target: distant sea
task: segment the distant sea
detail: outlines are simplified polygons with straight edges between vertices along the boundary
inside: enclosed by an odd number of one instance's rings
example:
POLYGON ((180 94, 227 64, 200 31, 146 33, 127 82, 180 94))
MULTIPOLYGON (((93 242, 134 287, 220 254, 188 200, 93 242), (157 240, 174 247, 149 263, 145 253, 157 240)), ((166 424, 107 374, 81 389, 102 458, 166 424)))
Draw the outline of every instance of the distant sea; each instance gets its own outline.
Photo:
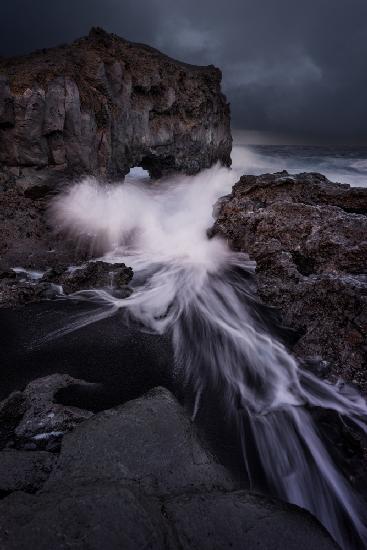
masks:
POLYGON ((347 147, 343 148, 319 146, 279 145, 243 145, 234 143, 232 157, 234 166, 242 170, 244 174, 251 174, 256 175, 286 170, 291 173, 308 172, 319 172, 332 181, 342 183, 347 183, 353 186, 367 187, 367 146, 361 147, 347 147))

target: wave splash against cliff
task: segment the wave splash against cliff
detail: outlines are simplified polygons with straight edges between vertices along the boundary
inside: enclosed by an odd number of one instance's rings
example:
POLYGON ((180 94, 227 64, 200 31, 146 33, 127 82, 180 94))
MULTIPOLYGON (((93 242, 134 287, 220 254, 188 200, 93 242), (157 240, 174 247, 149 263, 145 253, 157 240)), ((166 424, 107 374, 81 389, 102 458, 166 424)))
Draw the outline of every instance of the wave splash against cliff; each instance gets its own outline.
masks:
POLYGON ((310 510, 325 526, 344 548, 350 548, 353 536, 355 545, 367 543, 364 506, 330 458, 312 418, 312 407, 333 411, 366 433, 367 405, 359 395, 343 386, 335 386, 319 379, 301 368, 280 342, 271 336, 257 307, 252 275, 255 266, 245 255, 230 251, 225 241, 207 238, 207 228, 213 224, 212 206, 218 198, 228 192, 238 177, 236 170, 215 167, 193 177, 180 177, 154 185, 139 178, 128 177, 124 185, 106 186, 88 177, 55 201, 53 214, 58 225, 76 238, 91 239, 103 252, 103 259, 109 262, 124 262, 134 269, 134 293, 126 299, 118 299, 106 290, 89 290, 76 293, 70 298, 81 300, 89 299, 97 303, 95 313, 77 318, 62 330, 49 335, 56 337, 123 310, 127 316, 139 321, 148 329, 160 333, 171 332, 177 367, 182 369, 188 382, 195 388, 197 409, 203 396, 213 388, 223 396, 229 418, 236 426, 241 437, 244 461, 251 487, 257 485, 256 476, 260 469, 268 488, 282 498, 310 510))

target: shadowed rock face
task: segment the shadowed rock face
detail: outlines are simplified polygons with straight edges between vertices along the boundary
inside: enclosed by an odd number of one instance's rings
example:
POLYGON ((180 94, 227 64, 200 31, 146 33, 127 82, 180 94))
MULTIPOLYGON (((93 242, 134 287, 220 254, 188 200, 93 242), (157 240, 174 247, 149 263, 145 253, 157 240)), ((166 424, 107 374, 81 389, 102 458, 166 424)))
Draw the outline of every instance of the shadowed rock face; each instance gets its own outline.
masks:
MULTIPOLYGON (((0 481, 12 494, 0 500, 0 547, 5 550, 20 550, 24 548, 61 549, 68 547, 91 550, 104 548, 111 550, 150 548, 173 550, 180 549, 248 548, 304 550, 311 548, 326 550, 337 548, 326 532, 310 514, 296 507, 243 490, 228 470, 219 464, 200 439, 193 424, 173 396, 164 388, 155 388, 143 397, 94 415, 75 426, 68 425, 57 462, 53 454, 42 451, 23 451, 5 450, 0 453, 0 463, 7 464, 8 471, 0 481)), ((68 384, 70 379, 57 375, 33 382, 49 397, 58 384, 68 384)))
MULTIPOLYGON (((12 186, 6 190, 0 190, 0 272, 8 271, 9 267, 21 266, 27 268, 44 269, 66 264, 79 263, 91 255, 80 249, 76 250, 75 244, 53 231, 50 225, 47 210, 49 202, 48 196, 36 199, 26 196, 21 188, 13 182, 12 186)), ((0 287, 0 303, 2 300, 0 287)), ((32 183, 32 178, 28 181, 32 183)))
MULTIPOLYGON (((55 403, 55 397, 58 391, 78 383, 87 387, 94 387, 94 384, 81 381, 64 374, 56 374, 35 380, 27 385, 23 392, 15 391, 9 397, 0 403, 0 449, 7 448, 14 448, 22 450, 39 450, 54 451, 58 449, 60 441, 65 433, 71 430, 79 423, 91 417, 93 413, 76 407, 62 405, 55 403)), ((3 456, 0 452, 0 463, 3 456)), ((0 485, 0 491, 4 488, 0 485)))
POLYGON ((199 67, 180 63, 145 45, 135 44, 99 29, 92 29, 89 35, 70 45, 36 52, 27 56, 0 60, 0 183, 15 182, 30 194, 42 194, 52 181, 80 174, 95 174, 111 178, 123 177, 133 166, 144 166, 154 177, 179 170, 190 175, 218 161, 229 166, 232 137, 230 133, 229 107, 220 90, 221 72, 213 66, 199 67))
POLYGON ((328 362, 331 372, 359 385, 362 390, 367 391, 367 313, 367 189, 332 183, 319 174, 300 174, 292 176, 285 172, 271 175, 255 176, 243 176, 233 188, 232 194, 221 199, 216 206, 217 220, 213 230, 231 241, 234 248, 247 252, 257 263, 257 276, 259 296, 267 303, 281 310, 285 324, 298 330, 301 336, 293 350, 302 358, 321 357, 328 362))

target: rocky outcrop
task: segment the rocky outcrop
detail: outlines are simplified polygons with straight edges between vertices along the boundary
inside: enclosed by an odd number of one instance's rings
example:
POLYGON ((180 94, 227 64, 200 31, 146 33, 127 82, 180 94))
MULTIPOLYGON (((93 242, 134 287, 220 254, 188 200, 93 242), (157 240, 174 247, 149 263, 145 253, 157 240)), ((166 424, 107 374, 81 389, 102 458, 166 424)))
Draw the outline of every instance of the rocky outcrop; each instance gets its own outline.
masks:
POLYGON ((57 265, 43 273, 20 269, 15 270, 7 268, 0 271, 0 307, 5 307, 28 304, 32 302, 37 302, 47 299, 52 299, 64 294, 68 295, 82 290, 95 289, 104 289, 117 298, 125 298, 131 295, 133 290, 128 285, 133 276, 133 270, 122 263, 111 264, 103 261, 92 261, 69 269, 66 265, 57 265))
MULTIPOLYGON (((53 193, 57 193, 68 180, 90 173, 110 180, 123 178, 132 166, 143 166, 154 178, 173 172, 194 173, 217 162, 230 166, 231 141, 229 107, 220 89, 221 73, 214 66, 198 67, 178 62, 145 45, 134 44, 100 29, 92 29, 89 35, 68 46, 39 51, 23 57, 0 59, 0 256, 6 268, 18 266, 40 270, 78 263, 91 257, 91 248, 75 247, 51 230, 47 208, 53 193)), ((11 288, 8 284, 0 293, 15 297, 16 281, 11 288)), ((25 302, 35 289, 27 287, 21 291, 25 302)))
POLYGON ((78 263, 89 257, 89 253, 80 247, 76 248, 74 244, 52 230, 47 213, 48 203, 48 197, 42 197, 32 198, 25 195, 22 189, 15 185, 7 190, 0 190, 0 271, 7 272, 12 267, 20 267, 42 270, 63 264, 68 265, 78 263))
POLYGON ((63 290, 67 295, 82 290, 91 289, 106 288, 117 294, 118 296, 125 297, 131 294, 131 290, 127 286, 133 276, 133 270, 122 263, 111 264, 103 261, 93 261, 70 271, 66 268, 54 268, 47 272, 42 278, 42 282, 47 282, 56 283, 62 285, 63 290))
POLYGON ((193 425, 173 396, 166 389, 156 388, 144 396, 119 407, 97 414, 85 421, 64 437, 59 458, 48 478, 36 495, 18 491, 0 500, 0 547, 5 550, 19 550, 27 548, 52 549, 56 550, 70 547, 90 550, 104 548, 111 550, 146 548, 167 549, 258 548, 269 549, 286 548, 300 550, 312 547, 325 550, 337 547, 322 527, 306 512, 273 499, 253 494, 241 489, 238 483, 228 471, 216 461, 200 440, 193 425))
POLYGON ((7 186, 15 184, 31 196, 41 195, 58 181, 83 174, 94 174, 109 178, 121 178, 134 166, 141 166, 149 170, 153 177, 176 171, 192 174, 219 161, 226 165, 230 164, 231 140, 228 103, 220 90, 221 72, 213 66, 199 67, 178 62, 147 46, 130 42, 95 27, 89 35, 67 46, 38 51, 24 57, 0 59, 0 183, 7 186))
POLYGON ((72 406, 64 406, 55 402, 56 394, 63 389, 76 384, 91 385, 86 382, 75 379, 68 375, 54 374, 47 377, 37 379, 27 385, 24 391, 13 392, 9 397, 0 403, 0 448, 14 448, 26 450, 56 450, 64 434, 71 430, 79 423, 91 417, 94 413, 72 406))
POLYGON ((367 390, 367 189, 332 183, 320 174, 307 174, 289 175, 286 171, 272 175, 254 176, 244 176, 235 185, 230 195, 221 199, 215 207, 217 219, 213 231, 229 239, 235 249, 247 252, 257 263, 256 270, 259 296, 267 303, 280 309, 285 324, 296 329, 300 337, 294 348, 295 353, 302 358, 322 358, 321 369, 325 375, 340 375, 347 380, 358 384, 363 390, 367 390))
POLYGON ((33 452, 9 449, 0 452, 0 496, 9 494, 16 491, 23 491, 29 493, 35 493, 45 483, 57 461, 57 457, 52 453, 44 451, 35 451, 33 452))
POLYGON ((53 299, 60 296, 60 287, 50 283, 41 281, 38 279, 33 279, 28 273, 22 272, 17 273, 13 270, 7 270, 6 273, 10 275, 0 278, 0 308, 14 307, 15 306, 24 305, 45 300, 53 299))

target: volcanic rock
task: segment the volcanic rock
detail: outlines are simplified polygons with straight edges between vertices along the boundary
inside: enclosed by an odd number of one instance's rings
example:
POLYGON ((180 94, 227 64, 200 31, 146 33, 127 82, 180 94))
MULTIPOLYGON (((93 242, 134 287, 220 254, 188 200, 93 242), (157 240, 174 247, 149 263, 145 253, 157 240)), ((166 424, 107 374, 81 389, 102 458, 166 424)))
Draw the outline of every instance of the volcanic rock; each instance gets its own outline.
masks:
POLYGON ((296 329, 300 336, 293 350, 302 359, 321 358, 327 361, 333 373, 359 385, 363 390, 367 390, 367 217, 367 189, 332 183, 320 174, 306 174, 290 175, 286 172, 257 176, 243 176, 234 186, 231 194, 219 200, 215 208, 217 219, 212 232, 217 233, 230 240, 235 249, 247 252, 257 263, 256 271, 259 297, 268 304, 280 309, 285 324, 296 329))
MULTIPOLYGON (((95 27, 87 36, 70 45, 38 51, 22 57, 0 58, 0 256, 10 266, 45 270, 62 264, 71 265, 94 257, 90 249, 70 242, 56 232, 51 231, 48 210, 49 200, 69 182, 85 175, 91 174, 110 180, 123 178, 133 166, 141 166, 149 171, 152 177, 159 177, 172 172, 195 173, 217 162, 230 166, 231 143, 229 107, 220 89, 221 71, 213 66, 201 67, 180 63, 145 45, 132 43, 95 27)), ((17 301, 15 289, 7 284, 3 292, 5 302, 17 301)), ((27 301, 33 289, 26 289, 23 302, 27 301)))
POLYGON ((98 414, 83 422, 64 438, 59 459, 50 476, 36 496, 19 491, 0 500, 0 547, 5 550, 18 550, 32 548, 57 550, 68 547, 93 550, 103 548, 107 550, 148 548, 173 550, 177 549, 248 548, 278 549, 285 548, 301 550, 313 547, 322 550, 337 548, 326 532, 310 514, 296 507, 242 490, 229 472, 217 462, 201 441, 185 412, 166 389, 156 388, 144 396, 119 407, 98 414))
POLYGON ((15 185, 7 190, 2 190, 0 185, 0 258, 6 265, 6 272, 12 267, 19 267, 42 270, 64 264, 78 263, 88 256, 80 247, 75 253, 75 245, 67 240, 62 235, 58 234, 51 229, 47 213, 48 199, 44 198, 36 200, 26 196, 20 188, 15 185))
POLYGON ((11 394, 7 399, 0 403, 0 447, 35 450, 37 449, 56 450, 64 434, 72 429, 79 423, 93 415, 93 413, 73 406, 64 406, 55 402, 56 393, 66 387, 78 384, 88 385, 86 382, 75 379, 68 375, 55 374, 30 382, 22 393, 18 391, 11 394))
POLYGON ((131 291, 127 286, 133 276, 133 272, 131 268, 122 263, 111 264, 103 261, 94 261, 72 271, 61 268, 55 268, 46 273, 41 280, 61 284, 65 293, 68 294, 87 289, 108 288, 118 293, 121 298, 130 295, 131 291))
POLYGON ((111 178, 125 176, 134 165, 145 168, 155 177, 174 171, 194 173, 219 161, 226 165, 230 164, 231 139, 228 103, 220 90, 221 72, 213 66, 200 67, 179 62, 148 46, 133 43, 94 27, 87 37, 77 40, 73 44, 39 51, 17 58, 0 59, 0 179, 5 183, 13 182, 34 197, 41 195, 63 178, 92 173, 111 178))
POLYGON ((51 453, 43 451, 36 451, 32 452, 8 449, 0 452, 0 495, 2 495, 16 491, 23 491, 33 493, 37 491, 44 483, 48 477, 57 460, 56 456, 51 453))
POLYGON ((35 282, 28 279, 20 282, 16 279, 5 279, 0 281, 0 307, 10 307, 28 304, 32 302, 38 302, 47 299, 54 299, 58 294, 57 289, 48 283, 42 282, 35 282))

